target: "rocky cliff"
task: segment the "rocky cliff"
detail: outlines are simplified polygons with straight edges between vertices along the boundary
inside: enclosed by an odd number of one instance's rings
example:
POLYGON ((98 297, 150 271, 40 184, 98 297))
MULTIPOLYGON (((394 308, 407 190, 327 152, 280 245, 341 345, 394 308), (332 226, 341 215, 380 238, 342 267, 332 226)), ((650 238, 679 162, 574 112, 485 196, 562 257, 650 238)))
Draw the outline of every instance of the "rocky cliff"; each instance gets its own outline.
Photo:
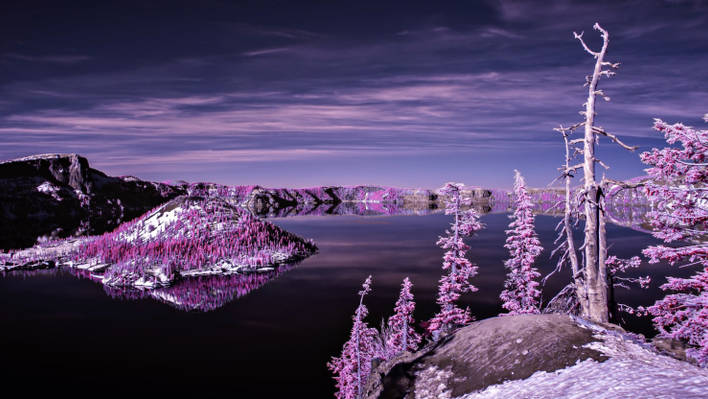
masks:
MULTIPOLYGON (((182 187, 191 195, 216 195, 248 209, 255 215, 265 216, 312 215, 378 215, 423 214, 433 212, 443 207, 444 197, 439 195, 436 191, 427 189, 414 189, 374 186, 322 186, 306 188, 268 188, 255 185, 251 186, 228 186, 211 183, 184 183, 182 187)), ((463 190, 463 198, 471 200, 474 207, 481 213, 487 213, 493 210, 494 199, 492 190, 470 187, 463 190)), ((509 196, 503 192, 504 201, 509 196)))
POLYGON ((60 237, 86 233, 93 234, 102 232, 119 225, 122 221, 129 220, 182 193, 183 189, 164 184, 143 181, 133 177, 112 177, 90 167, 87 159, 76 154, 43 154, 17 159, 0 163, 0 249, 18 248, 30 246, 43 236, 60 237))

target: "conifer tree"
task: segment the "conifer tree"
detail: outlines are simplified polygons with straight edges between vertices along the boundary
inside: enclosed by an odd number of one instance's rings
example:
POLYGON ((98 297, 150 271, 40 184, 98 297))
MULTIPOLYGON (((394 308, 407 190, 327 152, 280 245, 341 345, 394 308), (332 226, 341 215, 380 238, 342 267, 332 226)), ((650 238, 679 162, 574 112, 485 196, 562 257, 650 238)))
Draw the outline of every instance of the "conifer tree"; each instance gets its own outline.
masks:
POLYGON ((388 319, 388 327, 389 333, 387 339, 386 346, 392 357, 404 351, 415 351, 420 343, 421 339, 420 335, 414 329, 415 320, 413 316, 415 305, 413 294, 411 292, 412 284, 407 276, 403 281, 399 297, 395 305, 395 314, 388 319))
POLYGON ((525 181, 519 172, 515 170, 514 199, 514 212, 512 216, 513 220, 506 231, 507 237, 505 246, 509 251, 511 257, 504 262, 508 272, 507 279, 500 297, 503 301, 502 307, 512 315, 534 313, 539 313, 539 299, 541 292, 538 288, 540 274, 533 264, 536 257, 541 253, 542 249, 534 227, 533 205, 525 185, 525 181))
POLYGON ((428 323, 427 330, 435 340, 455 327, 467 324, 472 320, 469 309, 461 309, 456 302, 463 293, 478 291, 476 287, 468 281, 477 274, 477 266, 471 263, 466 257, 466 253, 469 248, 462 240, 482 228, 477 212, 471 207, 467 210, 463 210, 462 206, 471 206, 470 201, 463 200, 461 193, 463 187, 462 183, 447 183, 439 192, 446 197, 446 215, 454 215, 454 220, 451 224, 451 229, 446 231, 447 237, 440 237, 437 244, 447 250, 443 257, 443 275, 439 281, 439 289, 437 302, 440 306, 440 310, 428 323))
MULTIPOLYGON (((668 145, 681 145, 641 153, 641 160, 652 167, 646 170, 652 179, 645 184, 645 193, 653 205, 653 211, 648 214, 655 231, 652 235, 673 246, 660 245, 647 247, 643 252, 651 264, 664 260, 673 265, 681 262, 681 267, 698 266, 699 270, 689 278, 668 277, 668 282, 660 287, 664 290, 673 292, 647 309, 661 335, 687 342, 691 347, 686 353, 704 366, 708 366, 708 245, 705 240, 708 235, 708 130, 698 130, 679 123, 670 125, 656 118, 653 128, 664 134, 668 145)), ((708 114, 704 118, 708 123, 708 114)))
POLYGON ((327 366, 333 372, 338 392, 334 395, 339 399, 361 399, 365 385, 371 370, 371 361, 374 355, 374 338, 377 333, 375 329, 368 326, 364 319, 368 314, 368 310, 363 302, 364 298, 371 290, 371 276, 369 276, 362 285, 362 289, 359 293, 360 301, 353 317, 353 324, 349 340, 345 343, 340 357, 333 357, 327 366))

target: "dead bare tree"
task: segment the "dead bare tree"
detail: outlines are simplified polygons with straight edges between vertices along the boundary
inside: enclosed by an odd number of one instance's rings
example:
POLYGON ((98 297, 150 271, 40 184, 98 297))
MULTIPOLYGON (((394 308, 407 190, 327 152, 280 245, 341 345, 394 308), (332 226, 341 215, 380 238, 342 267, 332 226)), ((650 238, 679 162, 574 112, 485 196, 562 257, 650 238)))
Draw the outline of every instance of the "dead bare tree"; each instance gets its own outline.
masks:
POLYGON ((565 249, 573 274, 573 280, 581 310, 581 315, 595 322, 608 322, 608 290, 606 262, 607 252, 605 225, 603 182, 597 183, 595 165, 599 164, 606 169, 610 168, 595 156, 595 147, 600 136, 605 136, 621 147, 632 151, 637 148, 626 145, 618 137, 595 125, 596 96, 601 96, 606 102, 611 100, 598 86, 601 77, 612 77, 620 64, 605 61, 609 40, 609 33, 597 23, 592 28, 600 32, 603 42, 600 51, 594 51, 583 41, 583 34, 574 33, 574 37, 579 40, 584 50, 595 58, 595 65, 592 75, 586 76, 586 85, 588 89, 588 98, 580 114, 585 116, 585 120, 567 128, 555 129, 562 133, 566 144, 566 163, 562 170, 566 188, 565 216, 563 221, 566 238, 565 249), (583 173, 583 185, 579 195, 585 221, 584 242, 579 250, 583 251, 583 265, 579 264, 575 251, 570 220, 571 216, 570 181, 574 173, 582 168, 583 173), (583 156, 583 162, 570 166, 571 148, 583 156), (569 134, 581 126, 584 126, 584 138, 569 140, 569 134), (574 147, 582 143, 582 148, 574 147))
MULTIPOLYGON (((582 122, 566 128, 562 125, 554 130, 560 132, 564 140, 565 158, 563 167, 558 169, 562 172, 559 178, 564 180, 565 191, 564 206, 564 216, 555 229, 560 232, 554 244, 560 243, 551 254, 552 258, 557 252, 561 251, 555 270, 544 278, 544 284, 546 279, 556 272, 560 271, 564 264, 569 263, 572 275, 572 280, 569 287, 567 287, 560 293, 561 297, 567 296, 571 288, 575 293, 576 301, 580 309, 588 309, 587 297, 583 271, 578 260, 577 251, 573 235, 573 219, 577 220, 574 203, 572 196, 571 181, 574 176, 574 170, 571 164, 571 160, 581 151, 573 147, 569 138, 570 134, 578 128, 582 122)), ((575 305, 568 308, 575 308, 575 305)), ((552 303, 556 298, 551 300, 552 303)))

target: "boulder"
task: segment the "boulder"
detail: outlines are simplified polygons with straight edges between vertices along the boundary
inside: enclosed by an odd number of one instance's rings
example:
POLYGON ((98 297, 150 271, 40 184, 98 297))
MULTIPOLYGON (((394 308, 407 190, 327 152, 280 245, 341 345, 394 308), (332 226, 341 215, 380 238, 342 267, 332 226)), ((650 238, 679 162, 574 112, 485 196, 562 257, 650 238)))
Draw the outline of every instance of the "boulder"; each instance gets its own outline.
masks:
POLYGON ((509 380, 524 379, 539 371, 552 371, 564 368, 589 358, 602 361, 608 358, 599 352, 583 346, 595 340, 590 330, 582 328, 567 315, 549 314, 545 315, 525 315, 496 317, 479 321, 459 330, 432 346, 425 348, 413 355, 409 354, 383 364, 373 372, 369 380, 367 398, 403 398, 406 394, 415 393, 415 398, 439 397, 455 397, 509 380))
POLYGON ((700 398, 708 397, 708 370, 682 360, 681 349, 674 343, 660 342, 648 343, 643 336, 630 333, 613 324, 595 324, 574 316, 555 314, 494 317, 473 323, 415 353, 406 353, 376 367, 368 379, 364 397, 371 399, 376 398, 436 399, 547 398, 562 397, 612 399, 635 397, 700 398))

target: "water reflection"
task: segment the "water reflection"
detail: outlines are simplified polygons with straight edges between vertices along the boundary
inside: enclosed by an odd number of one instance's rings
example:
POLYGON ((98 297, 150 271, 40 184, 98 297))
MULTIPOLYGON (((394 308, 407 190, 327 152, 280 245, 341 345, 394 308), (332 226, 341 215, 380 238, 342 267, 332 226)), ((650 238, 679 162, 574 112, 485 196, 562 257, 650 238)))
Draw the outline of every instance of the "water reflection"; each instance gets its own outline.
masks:
MULTIPOLYGON (((278 267, 227 275, 183 277, 168 286, 149 289, 131 287, 103 286, 110 297, 130 300, 147 299, 156 300, 180 310, 206 312, 216 309, 261 287, 269 281, 295 268, 293 264, 283 264, 278 267)), ((288 224, 277 221, 293 217, 299 220, 317 220, 326 215, 343 216, 342 223, 349 229, 360 230, 366 236, 366 230, 382 230, 372 224, 390 224, 394 219, 396 224, 393 228, 392 237, 400 236, 400 218, 361 218, 369 216, 386 216, 435 215, 445 219, 436 201, 390 202, 353 201, 334 204, 316 203, 299 203, 291 206, 269 207, 260 216, 269 218, 289 230, 288 224)), ((645 214, 651 208, 635 193, 625 191, 607 200, 608 218, 612 223, 639 231, 647 232, 645 214)), ((532 193, 536 213, 548 216, 561 216, 562 210, 558 204, 563 199, 560 192, 539 191, 532 193)), ((510 202, 507 193, 495 190, 487 201, 475 203, 475 208, 482 214, 502 215, 509 211, 510 202)), ((51 243, 41 244, 37 250, 26 251, 31 261, 36 263, 40 253, 65 256, 63 249, 73 253, 81 241, 72 241, 68 249, 51 243)), ((331 242, 331 237, 327 235, 324 244, 341 250, 354 245, 357 255, 338 252, 338 256, 360 257, 362 263, 370 262, 371 254, 362 253, 354 241, 331 242)), ((382 241, 383 248, 378 251, 387 251, 399 258, 406 252, 414 253, 416 249, 401 247, 402 243, 388 239, 382 241)), ((73 270, 72 274, 99 282, 103 282, 102 270, 73 270)), ((490 233, 482 232, 481 237, 492 234, 496 237, 502 235, 506 225, 490 225, 490 233)), ((501 238, 497 248, 489 257, 499 264, 504 255, 501 238)), ((407 242, 421 235, 420 231, 405 233, 407 242)), ((420 246, 433 245, 437 237, 431 236, 420 246)), ((15 271, 20 275, 30 277, 36 272, 26 271, 15 271)), ((310 231, 306 236, 320 236, 320 231, 310 231)), ((427 259, 428 264, 436 264, 438 259, 427 259)), ((554 234, 546 233, 541 227, 541 234, 554 234)), ((41 266, 49 268, 53 264, 41 266)), ((477 251, 483 250, 477 246, 477 251)))
MULTIPOLYGON (((110 298, 102 286, 68 274, 65 267, 23 276, 12 272, 0 277, 0 303, 9 305, 0 307, 0 340, 13 343, 4 350, 1 372, 5 382, 35 384, 38 380, 63 386, 81 375, 82 383, 96 381, 97 389, 106 389, 106 375, 130 382, 130 387, 151 386, 157 389, 204 390, 231 392, 237 387, 241 397, 333 397, 333 382, 324 365, 349 337, 352 313, 358 304, 356 294, 364 278, 374 275, 372 295, 367 300, 372 326, 391 314, 403 278, 410 277, 417 304, 415 320, 427 320, 439 310, 435 301, 443 251, 434 244, 450 223, 450 216, 434 214, 423 216, 391 216, 381 217, 339 216, 335 217, 305 216, 269 219, 273 223, 292 233, 314 239, 321 251, 296 265, 265 276, 267 283, 256 280, 239 285, 238 278, 182 280, 185 285, 166 288, 163 300, 134 291, 113 292, 123 300, 110 298), (181 292, 193 311, 174 305, 181 292), (273 384, 274 374, 282 380, 273 384)), ((477 320, 502 312, 499 296, 506 274, 502 261, 509 255, 503 246, 509 219, 505 213, 489 213, 481 218, 487 227, 470 240, 470 259, 481 267, 473 281, 480 291, 461 297, 461 306, 469 306, 477 320)), ((611 254, 624 258, 640 254, 641 249, 658 242, 647 234, 614 225, 607 225, 611 254)), ((648 305, 665 294, 657 288, 667 274, 677 274, 677 270, 661 264, 643 265, 636 275, 651 274, 656 282, 649 290, 618 291, 618 300, 631 305, 648 305)), ((552 248, 557 217, 537 216, 536 225, 543 247, 552 248)), ((550 279, 543 291, 546 301, 570 280, 567 269, 550 279)), ((650 321, 629 319, 628 328, 634 332, 651 333, 650 321)), ((555 265, 547 250, 538 259, 540 272, 549 273, 555 265)))
POLYGON ((255 290, 260 288, 271 280, 292 269, 295 265, 282 265, 277 268, 266 272, 232 275, 189 278, 178 282, 172 286, 151 290, 142 290, 118 287, 104 286, 105 292, 113 298, 131 300, 150 298, 166 304, 183 311, 192 311, 207 312, 220 308, 226 304, 250 293, 255 290))

